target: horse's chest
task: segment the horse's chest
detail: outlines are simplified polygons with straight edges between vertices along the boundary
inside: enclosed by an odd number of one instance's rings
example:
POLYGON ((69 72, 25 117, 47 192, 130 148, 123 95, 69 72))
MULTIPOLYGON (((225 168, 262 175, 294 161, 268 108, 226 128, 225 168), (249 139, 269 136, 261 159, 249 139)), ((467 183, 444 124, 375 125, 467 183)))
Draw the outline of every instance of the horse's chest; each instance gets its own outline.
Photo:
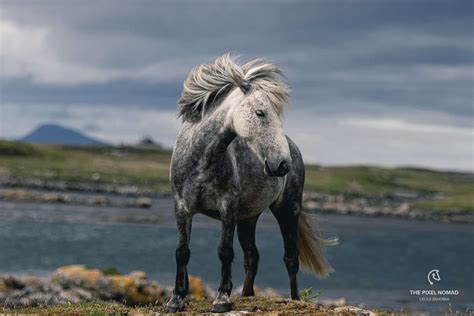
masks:
POLYGON ((229 183, 220 181, 215 181, 215 179, 200 179, 198 178, 189 182, 188 186, 183 191, 182 197, 189 211, 193 214, 204 211, 218 211, 230 204, 229 202, 236 199, 235 194, 236 190, 229 185, 229 183))
POLYGON ((250 178, 248 182, 249 183, 243 182, 241 196, 239 206, 241 217, 252 217, 257 215, 268 208, 280 195, 284 187, 285 182, 285 178, 268 178, 262 180, 255 179, 253 182, 250 178))
POLYGON ((204 181, 195 180, 187 189, 183 191, 183 199, 189 211, 194 214, 201 212, 218 212, 227 206, 232 205, 236 205, 240 218, 247 218, 255 216, 259 214, 263 211, 278 198, 284 186, 284 178, 268 178, 264 181, 256 179, 247 183, 244 181, 239 189, 231 185, 213 181, 208 179, 204 181))

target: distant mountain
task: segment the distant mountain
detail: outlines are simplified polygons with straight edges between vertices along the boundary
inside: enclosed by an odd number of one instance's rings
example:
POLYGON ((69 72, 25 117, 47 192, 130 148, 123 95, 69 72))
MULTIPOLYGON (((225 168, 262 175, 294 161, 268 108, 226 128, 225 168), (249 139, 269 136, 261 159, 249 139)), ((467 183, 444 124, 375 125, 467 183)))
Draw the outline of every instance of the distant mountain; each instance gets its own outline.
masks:
POLYGON ((76 130, 53 124, 45 124, 38 127, 31 132, 20 140, 20 141, 32 143, 58 144, 63 145, 71 145, 94 146, 107 146, 108 144, 87 136, 76 130))

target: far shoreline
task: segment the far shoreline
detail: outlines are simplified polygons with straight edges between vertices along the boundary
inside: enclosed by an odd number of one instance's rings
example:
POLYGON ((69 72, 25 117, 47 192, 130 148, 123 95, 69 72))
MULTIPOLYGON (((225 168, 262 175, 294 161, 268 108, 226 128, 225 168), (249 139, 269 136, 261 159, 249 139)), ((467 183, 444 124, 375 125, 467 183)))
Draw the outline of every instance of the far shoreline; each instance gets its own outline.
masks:
MULTIPOLYGON (((120 208, 153 208, 154 204, 163 199, 168 200, 172 198, 171 193, 164 191, 158 192, 133 185, 88 182, 48 181, 36 179, 31 179, 0 177, 0 201, 17 202, 34 202, 99 207, 106 206, 120 208)), ((401 218, 409 220, 425 220, 455 223, 474 224, 474 212, 453 209, 449 210, 423 209, 416 207, 415 203, 421 199, 430 199, 434 200, 439 198, 439 194, 422 194, 411 192, 403 192, 387 194, 373 194, 333 193, 305 192, 303 205, 305 211, 321 215, 329 214, 334 215, 348 215, 379 218, 401 218)), ((128 222, 125 217, 123 222, 128 222)), ((135 223, 133 219, 129 223, 135 223)))

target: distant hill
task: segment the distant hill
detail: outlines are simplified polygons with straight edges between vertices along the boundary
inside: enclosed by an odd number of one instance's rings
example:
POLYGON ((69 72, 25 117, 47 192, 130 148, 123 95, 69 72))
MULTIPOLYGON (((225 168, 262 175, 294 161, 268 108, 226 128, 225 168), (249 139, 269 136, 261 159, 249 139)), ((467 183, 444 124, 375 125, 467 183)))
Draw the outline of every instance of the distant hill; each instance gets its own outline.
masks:
POLYGON ((31 132, 20 140, 21 142, 50 144, 67 145, 94 146, 107 146, 108 144, 93 138, 87 136, 76 130, 58 125, 52 124, 45 124, 38 127, 31 132))

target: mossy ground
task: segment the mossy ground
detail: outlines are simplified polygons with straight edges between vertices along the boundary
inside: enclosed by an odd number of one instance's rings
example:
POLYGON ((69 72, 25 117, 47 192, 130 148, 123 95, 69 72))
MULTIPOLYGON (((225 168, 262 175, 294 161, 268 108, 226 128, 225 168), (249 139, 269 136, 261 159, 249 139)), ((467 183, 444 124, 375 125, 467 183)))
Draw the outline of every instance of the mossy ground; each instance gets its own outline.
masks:
MULTIPOLYGON (((41 145, 30 145, 7 141, 0 141, 0 174, 22 178, 34 178, 43 180, 124 184, 132 184, 163 193, 169 192, 169 165, 172 153, 168 150, 104 147, 72 147, 41 145)), ((414 206, 424 209, 454 209, 474 212, 474 174, 439 172, 425 169, 403 168, 385 168, 366 166, 326 167, 308 165, 307 169, 305 189, 308 192, 317 192, 339 194, 388 194, 396 192, 441 193, 443 199, 419 201, 414 206)))
MULTIPOLYGON (((149 315, 165 314, 166 311, 162 302, 152 305, 134 307, 130 307, 119 304, 110 304, 102 302, 91 302, 89 303, 83 303, 53 306, 18 308, 13 309, 0 306, 0 315, 19 314, 54 315, 149 315)), ((311 302, 298 301, 294 301, 286 299, 276 299, 256 296, 258 297, 233 297, 233 312, 242 311, 253 314, 266 315, 281 315, 300 314, 323 315, 355 315, 354 313, 348 312, 340 312, 336 313, 333 308, 327 308, 311 302)), ((209 314, 212 304, 212 300, 207 299, 201 300, 189 300, 186 305, 185 310, 179 315, 209 314)), ((377 315, 402 315, 399 313, 394 313, 377 310, 377 315)))

